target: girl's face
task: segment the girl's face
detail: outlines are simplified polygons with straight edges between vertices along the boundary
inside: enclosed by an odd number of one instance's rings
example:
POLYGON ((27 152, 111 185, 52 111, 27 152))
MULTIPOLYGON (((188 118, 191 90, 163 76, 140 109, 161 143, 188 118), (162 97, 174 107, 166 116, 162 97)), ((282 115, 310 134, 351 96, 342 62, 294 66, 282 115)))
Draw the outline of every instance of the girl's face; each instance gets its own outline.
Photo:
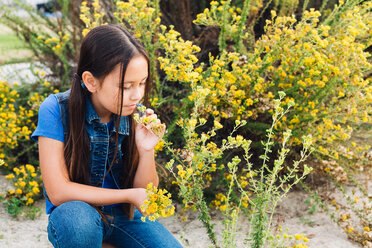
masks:
MULTIPOLYGON (((147 61, 143 55, 139 55, 132 58, 128 64, 124 78, 122 116, 126 116, 132 114, 136 106, 144 96, 146 82, 148 75, 148 66, 147 61)), ((106 122, 110 121, 112 113, 119 115, 120 111, 120 84, 121 64, 118 64, 111 73, 106 76, 103 81, 98 87, 95 92, 92 92, 92 102, 98 115, 100 116, 102 122, 106 122)))

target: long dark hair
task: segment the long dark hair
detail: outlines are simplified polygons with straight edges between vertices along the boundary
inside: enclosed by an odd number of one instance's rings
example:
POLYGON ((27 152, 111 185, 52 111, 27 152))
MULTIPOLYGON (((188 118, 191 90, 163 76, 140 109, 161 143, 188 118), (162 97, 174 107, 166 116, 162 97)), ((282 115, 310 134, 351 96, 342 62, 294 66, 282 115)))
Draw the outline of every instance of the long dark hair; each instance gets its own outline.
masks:
MULTIPOLYGON (((119 131, 120 117, 122 113, 124 86, 124 77, 129 61, 136 56, 141 55, 148 61, 148 77, 145 88, 144 103, 146 105, 148 101, 148 96, 151 89, 150 80, 150 62, 147 54, 145 50, 138 40, 122 27, 117 25, 104 25, 92 29, 84 38, 81 45, 80 54, 76 75, 72 82, 71 91, 69 99, 69 130, 64 149, 64 154, 70 180, 74 182, 85 184, 90 184, 89 151, 89 139, 85 129, 86 101, 85 97, 91 93, 81 86, 81 79, 84 71, 88 71, 92 73, 95 78, 102 82, 105 77, 119 64, 121 65, 120 86, 119 96, 120 106, 120 111, 119 115, 114 117, 114 124, 119 131)), ((130 116, 130 136, 125 138, 122 145, 122 149, 125 159, 123 162, 123 174, 121 175, 120 188, 129 188, 133 187, 133 181, 138 165, 139 158, 135 140, 134 123, 133 116, 130 116)), ((123 204, 123 209, 130 219, 133 217, 133 204, 123 204)), ((108 171, 97 185, 100 183, 110 170, 117 155, 118 149, 118 132, 116 132, 116 146, 113 159, 108 171)), ((103 215, 99 208, 95 207, 103 217, 103 215)))

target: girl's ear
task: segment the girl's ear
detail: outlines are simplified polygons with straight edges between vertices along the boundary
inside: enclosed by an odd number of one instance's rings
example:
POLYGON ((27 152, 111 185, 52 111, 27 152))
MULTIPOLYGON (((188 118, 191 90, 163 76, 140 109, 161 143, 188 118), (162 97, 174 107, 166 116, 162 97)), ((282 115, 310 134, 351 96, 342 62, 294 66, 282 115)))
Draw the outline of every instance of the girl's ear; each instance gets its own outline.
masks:
POLYGON ((82 75, 82 79, 85 86, 89 92, 93 93, 97 91, 98 87, 98 80, 94 77, 92 73, 88 71, 84 71, 82 75))

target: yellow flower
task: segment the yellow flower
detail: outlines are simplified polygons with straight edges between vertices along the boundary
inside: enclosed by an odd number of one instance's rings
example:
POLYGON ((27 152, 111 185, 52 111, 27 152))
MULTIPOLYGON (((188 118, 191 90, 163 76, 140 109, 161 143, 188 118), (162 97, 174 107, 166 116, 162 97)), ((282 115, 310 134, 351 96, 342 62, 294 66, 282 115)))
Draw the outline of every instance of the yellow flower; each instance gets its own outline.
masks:
POLYGON ((87 35, 87 34, 90 30, 86 28, 82 31, 82 33, 83 37, 87 35))
POLYGON ((305 242, 309 242, 309 239, 307 237, 303 237, 302 240, 305 242))
MULTIPOLYGON (((170 216, 174 214, 174 207, 168 208, 171 204, 172 202, 170 198, 170 192, 169 194, 167 190, 158 189, 151 183, 149 183, 146 189, 148 201, 147 199, 140 208, 141 208, 141 210, 147 214, 150 221, 155 221, 157 218, 170 216)), ((146 218, 141 218, 142 221, 145 221, 146 218)))
POLYGON ((214 126, 216 129, 220 129, 224 127, 219 123, 219 122, 215 120, 214 122, 214 126))
POLYGON ((5 178, 9 180, 15 178, 14 174, 12 173, 10 174, 8 174, 5 178))
POLYGON ((18 194, 22 194, 22 190, 19 188, 17 188, 16 193, 18 194))
POLYGON ((182 170, 180 170, 179 169, 178 174, 181 178, 184 178, 186 173, 186 171, 182 170))
POLYGON ((34 201, 32 198, 28 198, 26 204, 27 205, 29 205, 35 202, 34 201))
POLYGON ((191 127, 195 127, 197 123, 197 120, 195 119, 191 119, 190 118, 189 123, 191 127))
POLYGON ((35 171, 35 167, 29 164, 26 164, 26 169, 32 173, 36 172, 35 171))
POLYGON ((226 211, 226 207, 228 207, 224 204, 225 205, 220 206, 221 211, 226 211))
POLYGON ((303 236, 302 234, 295 234, 294 236, 296 240, 300 240, 303 236))
POLYGON ((147 210, 148 212, 146 213, 150 214, 155 213, 157 211, 158 207, 155 203, 151 203, 153 204, 150 204, 147 210))
POLYGON ((38 187, 33 187, 32 190, 35 194, 39 193, 40 191, 38 187))

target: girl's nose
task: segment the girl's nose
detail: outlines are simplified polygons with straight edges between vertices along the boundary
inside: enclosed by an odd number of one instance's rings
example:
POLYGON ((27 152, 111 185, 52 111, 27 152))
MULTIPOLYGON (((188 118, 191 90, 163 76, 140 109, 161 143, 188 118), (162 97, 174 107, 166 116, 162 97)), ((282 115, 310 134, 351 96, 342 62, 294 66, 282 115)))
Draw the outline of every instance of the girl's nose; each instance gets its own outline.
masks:
POLYGON ((142 97, 143 93, 143 89, 141 87, 137 86, 138 87, 134 87, 131 95, 131 100, 140 100, 142 97))

